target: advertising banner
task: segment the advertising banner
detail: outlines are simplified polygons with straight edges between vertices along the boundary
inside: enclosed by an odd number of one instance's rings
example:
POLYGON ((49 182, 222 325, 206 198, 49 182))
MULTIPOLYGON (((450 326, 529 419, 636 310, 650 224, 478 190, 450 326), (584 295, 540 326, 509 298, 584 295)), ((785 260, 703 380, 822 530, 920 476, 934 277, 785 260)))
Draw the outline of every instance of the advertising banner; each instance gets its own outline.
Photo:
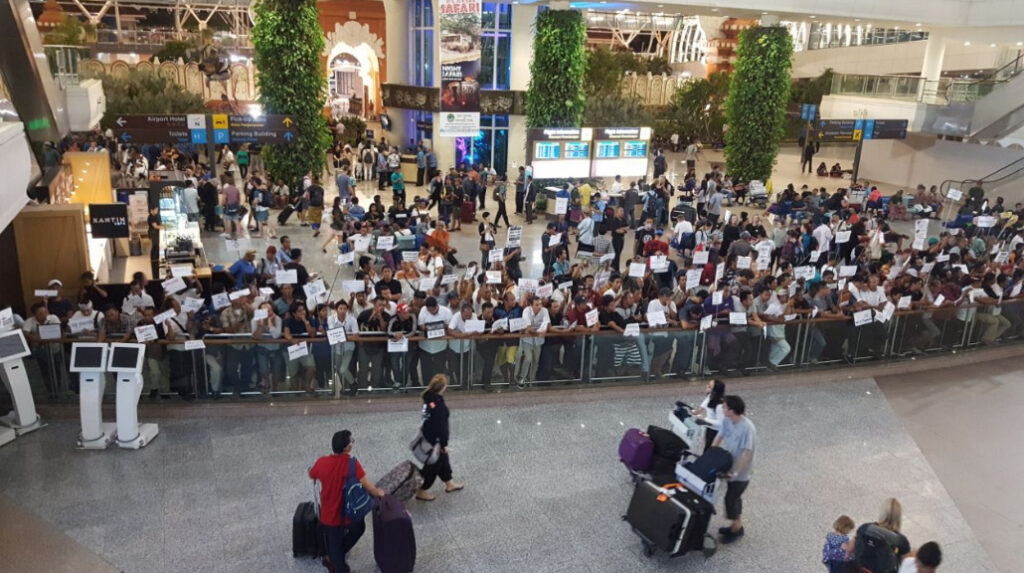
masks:
POLYGON ((89 204, 89 211, 92 237, 97 238, 125 238, 130 237, 128 217, 128 205, 118 203, 116 204, 89 204))
POLYGON ((479 134, 480 116, 480 87, 477 81, 481 65, 481 3, 476 0, 440 0, 438 4, 440 41, 440 63, 441 83, 439 135, 443 137, 474 137, 479 134))

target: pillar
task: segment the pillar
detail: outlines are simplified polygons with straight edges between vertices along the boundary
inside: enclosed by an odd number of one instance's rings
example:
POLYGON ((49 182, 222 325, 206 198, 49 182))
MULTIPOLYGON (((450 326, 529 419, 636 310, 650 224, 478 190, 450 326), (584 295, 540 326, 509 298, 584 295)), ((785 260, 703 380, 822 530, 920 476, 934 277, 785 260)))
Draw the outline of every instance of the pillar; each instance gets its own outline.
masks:
POLYGON ((925 78, 928 87, 924 89, 927 91, 934 91, 937 86, 936 82, 940 79, 943 67, 943 63, 946 45, 945 35, 938 31, 930 31, 925 50, 922 67, 921 77, 925 78))

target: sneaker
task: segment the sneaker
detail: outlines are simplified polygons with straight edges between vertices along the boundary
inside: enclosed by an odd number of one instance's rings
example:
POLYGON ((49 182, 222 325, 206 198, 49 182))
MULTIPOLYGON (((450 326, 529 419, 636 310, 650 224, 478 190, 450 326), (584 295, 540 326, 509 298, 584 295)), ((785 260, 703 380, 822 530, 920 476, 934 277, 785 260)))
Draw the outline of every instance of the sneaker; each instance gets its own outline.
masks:
POLYGON ((721 542, 725 544, 731 543, 740 537, 744 536, 744 530, 742 527, 737 531, 732 531, 732 529, 728 527, 724 528, 721 528, 726 530, 726 532, 722 534, 721 542))

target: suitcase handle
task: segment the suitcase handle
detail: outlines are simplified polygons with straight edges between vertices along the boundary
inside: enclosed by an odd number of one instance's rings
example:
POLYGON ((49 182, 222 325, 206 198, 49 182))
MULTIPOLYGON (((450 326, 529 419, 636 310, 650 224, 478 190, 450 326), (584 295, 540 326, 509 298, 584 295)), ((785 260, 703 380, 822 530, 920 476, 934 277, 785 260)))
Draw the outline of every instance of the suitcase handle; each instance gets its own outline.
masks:
POLYGON ((658 495, 656 499, 660 502, 664 502, 668 500, 669 496, 668 495, 669 492, 675 489, 686 489, 681 483, 671 483, 661 486, 662 493, 658 495))

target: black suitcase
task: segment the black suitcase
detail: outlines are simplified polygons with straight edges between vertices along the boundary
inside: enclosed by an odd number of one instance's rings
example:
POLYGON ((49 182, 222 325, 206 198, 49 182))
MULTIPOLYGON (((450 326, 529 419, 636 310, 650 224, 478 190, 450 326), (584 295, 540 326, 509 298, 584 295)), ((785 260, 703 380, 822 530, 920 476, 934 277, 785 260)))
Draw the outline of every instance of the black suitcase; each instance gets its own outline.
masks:
POLYGON ((684 467, 699 478, 708 483, 715 483, 719 475, 727 472, 731 469, 733 462, 732 455, 726 450, 719 447, 711 447, 699 457, 685 464, 684 467))
POLYGON ((303 502, 298 505, 293 518, 293 557, 307 556, 316 558, 326 555, 324 533, 320 525, 315 506, 313 502, 303 502))
POLYGON ((715 509, 711 504, 676 483, 665 489, 646 480, 637 485, 624 519, 641 539, 645 555, 652 556, 657 549, 666 552, 671 557, 678 557, 692 550, 702 550, 707 558, 714 553, 716 546, 713 539, 706 532, 715 509))
POLYGON ((281 211, 278 216, 277 219, 279 225, 285 225, 292 214, 294 213, 295 209, 292 205, 286 205, 281 211))
POLYGON ((647 432, 654 444, 654 456, 668 459, 674 463, 680 460, 686 448, 686 444, 684 440, 678 436, 671 430, 652 425, 647 427, 647 432))

